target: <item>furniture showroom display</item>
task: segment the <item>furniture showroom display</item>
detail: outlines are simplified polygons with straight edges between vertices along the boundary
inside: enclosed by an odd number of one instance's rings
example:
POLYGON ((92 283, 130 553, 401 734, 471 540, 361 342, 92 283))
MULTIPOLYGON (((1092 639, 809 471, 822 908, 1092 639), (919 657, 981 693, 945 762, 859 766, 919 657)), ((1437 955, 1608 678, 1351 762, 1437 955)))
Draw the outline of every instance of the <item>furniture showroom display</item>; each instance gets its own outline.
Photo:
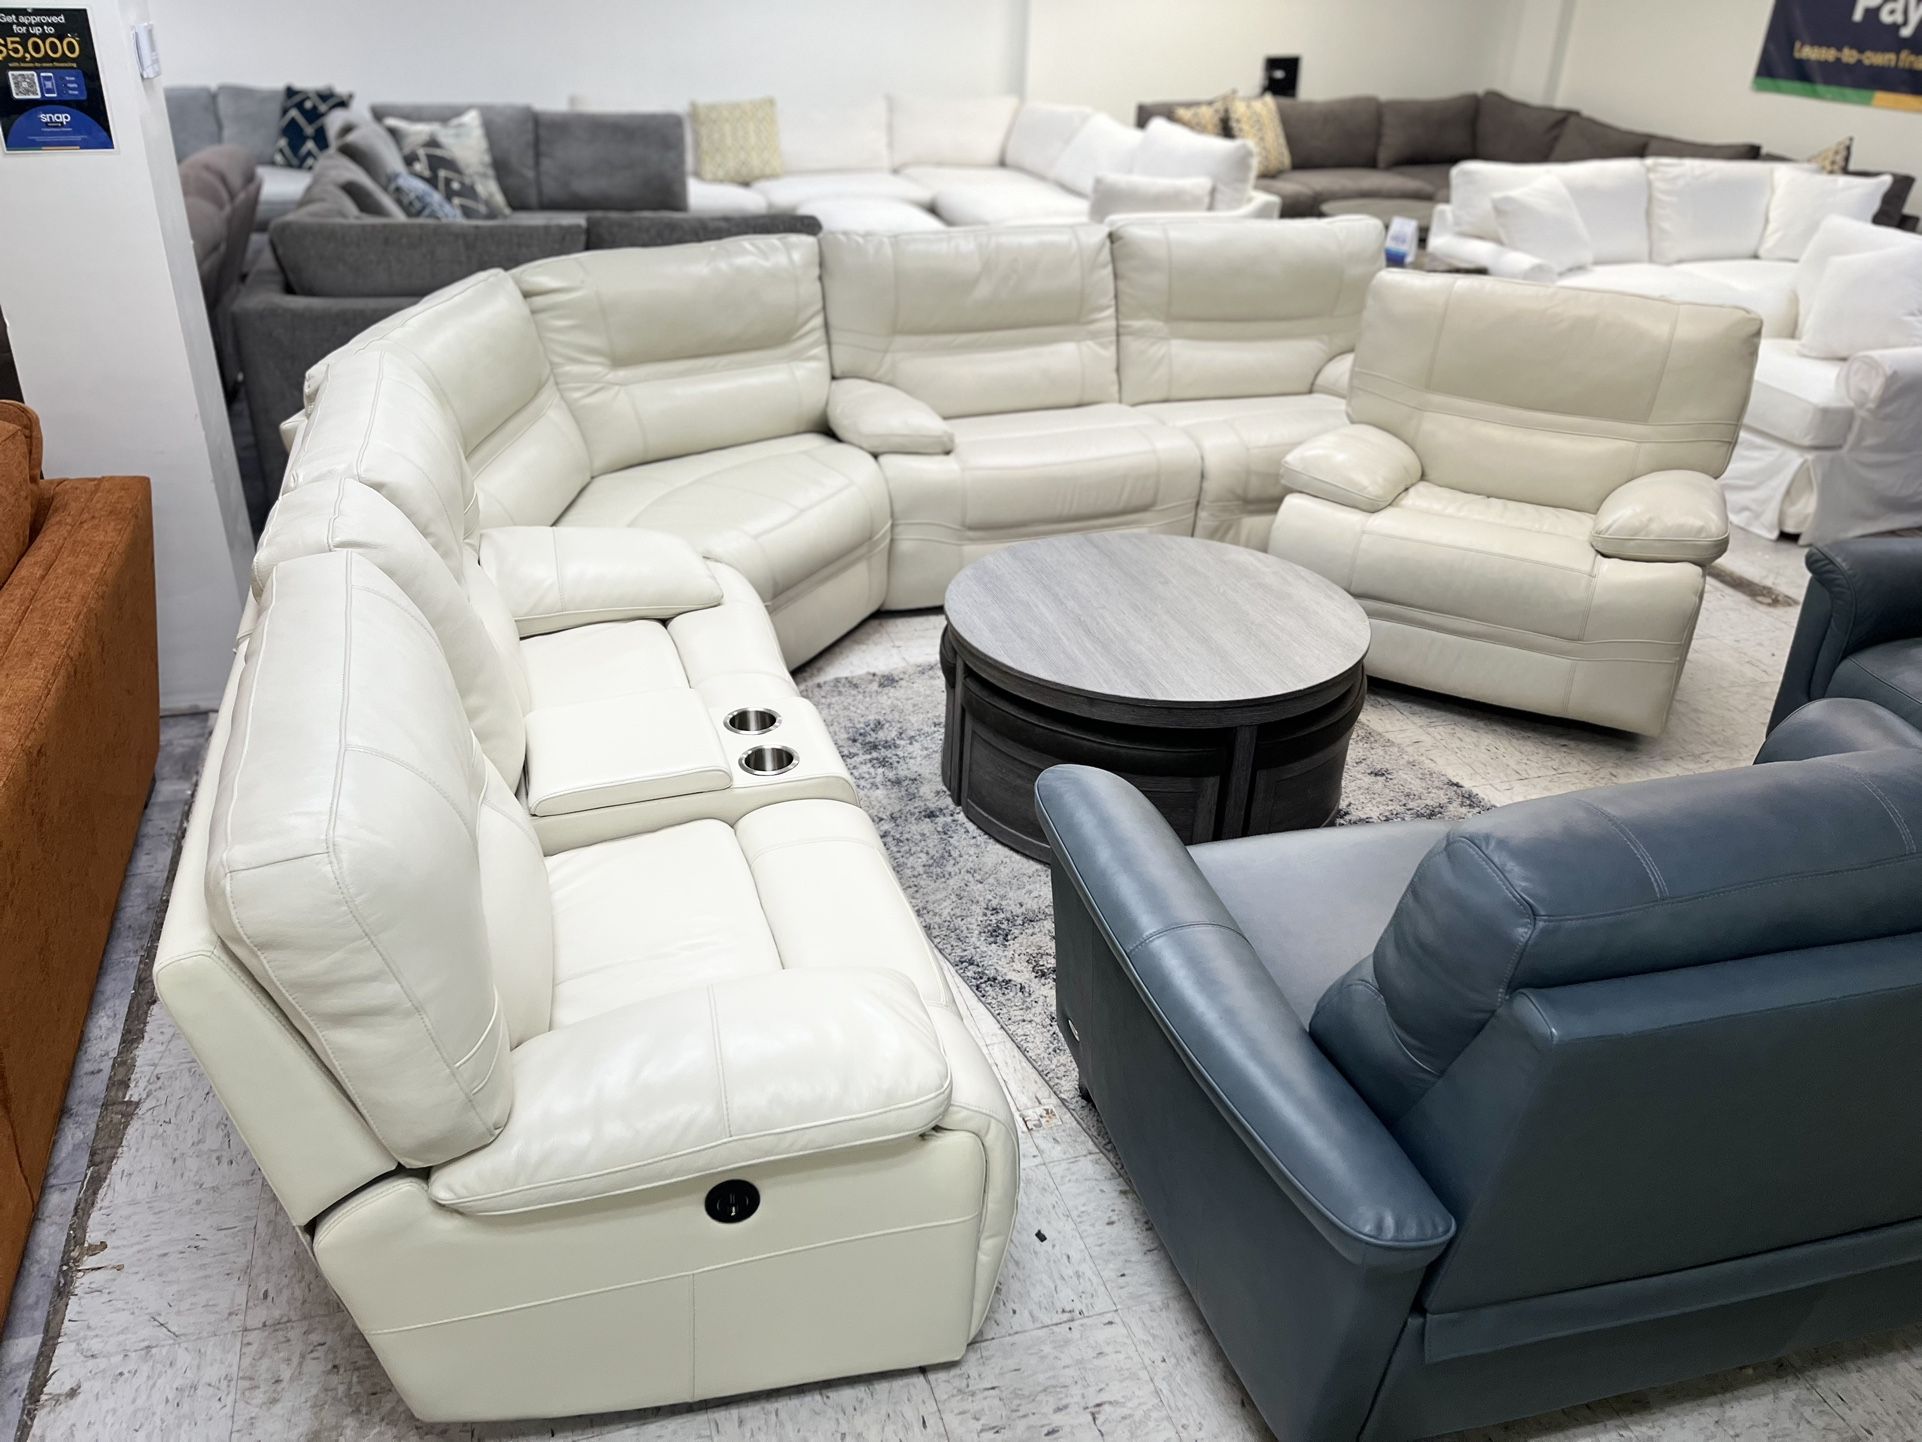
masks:
POLYGON ((0 1133, 9 1163, 0 1190, 0 1286, 10 1286, 21 1261, 59 1128, 68 1082, 153 775, 159 740, 153 539, 149 482, 141 476, 51 480, 42 478, 42 435, 34 412, 14 402, 0 402, 0 832, 0 1133))
POLYGON ((1663 730, 1701 608, 1705 568, 1728 547, 1727 519, 1717 478, 1727 463, 1750 387, 1762 324, 1747 310, 1494 280, 1403 271, 1380 274, 1370 290, 1348 388, 1348 425, 1302 443, 1284 461, 1284 495, 1266 545, 1271 553, 1318 571, 1360 601, 1372 621, 1369 675, 1470 698, 1652 735, 1663 730))
MULTIPOLYGON (((1451 167, 1466 160, 1537 164, 1648 157, 1735 160, 1765 159, 1759 146, 1751 143, 1704 143, 1621 128, 1571 109, 1528 103, 1493 90, 1439 98, 1389 99, 1363 95, 1314 100, 1275 98, 1291 162, 1285 170, 1256 179, 1256 188, 1278 197, 1284 217, 1316 217, 1326 202, 1359 199, 1447 202, 1450 197, 1451 167)), ((1891 226, 1900 220, 1912 183, 1911 176, 1897 175, 1883 199, 1876 221, 1891 226)), ((1203 101, 1159 101, 1137 106, 1138 125, 1203 101)))
POLYGON ((1185 840, 1199 841, 1328 824, 1338 811, 1349 736, 1363 706, 1369 622, 1359 606, 1323 577, 1252 550, 1194 538, 1119 533, 1020 542, 971 564, 947 587, 941 659, 949 691, 942 759, 945 784, 966 815, 996 839, 1043 860, 1049 852, 1034 810, 1034 782, 1047 767, 1062 761, 1101 766, 1138 785, 1185 840))
POLYGON ((1846 698, 1880 707, 1910 725, 1922 728, 1922 537, 1865 537, 1810 548, 1805 558, 1811 577, 1770 724, 1777 726, 1809 702, 1822 698, 1846 698))
POLYGON ((1437 209, 1429 243, 1432 255, 1494 274, 1572 287, 1744 306, 1763 318, 1764 337, 1743 432, 1724 481, 1733 520, 1766 536, 1785 530, 1812 542, 1922 524, 1922 493, 1913 482, 1922 442, 1916 393, 1922 371, 1922 330, 1883 318, 1861 341, 1818 319, 1817 297, 1840 260, 1866 272, 1850 287, 1846 264, 1827 303, 1831 310, 1902 312, 1894 294, 1922 290, 1922 237, 1869 220, 1889 193, 1876 177, 1831 177, 1801 166, 1676 159, 1630 159, 1536 166, 1471 162, 1455 167, 1451 203, 1437 209), (1559 262, 1502 244, 1497 208, 1547 180, 1563 188, 1579 219, 1582 251, 1559 262))
POLYGON ((262 228, 294 207, 312 181, 313 171, 276 163, 275 154, 285 102, 286 88, 223 84, 216 86, 166 86, 164 97, 176 159, 182 162, 215 146, 234 146, 247 154, 257 167, 261 187, 255 223, 262 228))
POLYGON ((1750 768, 1525 800, 1455 824, 1415 820, 1184 846, 1149 802, 1117 777, 1079 766, 1049 770, 1037 791, 1053 852, 1059 1028, 1163 1246, 1279 1442, 1399 1441, 1505 1421, 1921 1321, 1922 1155, 1905 1144, 1916 1102, 1912 1038, 1921 1021, 1922 735, 1896 719, 1865 732, 1849 701, 1823 700, 1783 723, 1750 768))

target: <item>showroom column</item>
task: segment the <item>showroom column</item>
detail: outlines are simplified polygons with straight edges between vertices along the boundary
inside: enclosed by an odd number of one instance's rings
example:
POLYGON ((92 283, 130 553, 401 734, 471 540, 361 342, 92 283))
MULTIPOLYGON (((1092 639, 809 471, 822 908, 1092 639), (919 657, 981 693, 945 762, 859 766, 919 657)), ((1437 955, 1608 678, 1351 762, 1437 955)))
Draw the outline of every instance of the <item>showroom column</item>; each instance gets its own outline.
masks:
POLYGON ((230 662, 252 547, 226 410, 192 251, 160 79, 139 77, 132 28, 148 20, 147 0, 91 0, 86 9, 112 132, 113 149, 36 153, 22 148, 0 152, 0 303, 26 402, 43 418, 48 476, 149 475, 153 485, 161 699, 166 708, 210 707, 219 701, 230 662))

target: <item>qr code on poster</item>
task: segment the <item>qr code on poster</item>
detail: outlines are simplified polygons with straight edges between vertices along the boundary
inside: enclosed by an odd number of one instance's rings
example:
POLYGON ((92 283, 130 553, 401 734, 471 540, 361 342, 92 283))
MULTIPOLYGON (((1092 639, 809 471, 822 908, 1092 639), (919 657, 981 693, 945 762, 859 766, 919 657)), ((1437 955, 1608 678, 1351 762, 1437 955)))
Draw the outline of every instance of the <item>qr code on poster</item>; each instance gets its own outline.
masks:
POLYGON ((10 94, 12 98, 18 100, 36 100, 41 98, 40 77, 36 71, 9 71, 10 94))

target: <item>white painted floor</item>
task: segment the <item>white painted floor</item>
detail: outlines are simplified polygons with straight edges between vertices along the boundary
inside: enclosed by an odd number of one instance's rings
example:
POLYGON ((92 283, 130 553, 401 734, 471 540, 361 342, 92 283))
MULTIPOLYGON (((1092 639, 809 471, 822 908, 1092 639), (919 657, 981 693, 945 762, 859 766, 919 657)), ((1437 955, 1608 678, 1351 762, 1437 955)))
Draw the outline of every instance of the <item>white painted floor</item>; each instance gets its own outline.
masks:
MULTIPOLYGON (((981 1006, 969 1008, 1025 1123, 1021 1219, 984 1334, 956 1365, 652 1415, 504 1427, 421 1428, 411 1420, 309 1260, 163 1012, 156 1010, 127 1085, 125 1140, 75 1249, 76 1283, 56 1340, 44 1342, 45 1290, 34 1317, 30 1283, 17 1292, 0 1366, 15 1406, 36 1357, 49 1367, 43 1392, 21 1435, 36 1438, 225 1438, 595 1437, 690 1442, 700 1439, 1216 1439, 1266 1436, 1183 1292, 1126 1184, 981 1006)), ((1493 802, 1608 782, 1745 764, 1761 739, 1804 582, 1799 549, 1742 536, 1722 569, 1763 589, 1714 580, 1669 733, 1649 741, 1379 687, 1365 719, 1493 802)), ((1922 1330, 1477 1433, 1501 1439, 1886 1439, 1922 1437, 1922 1330)), ((811 675, 854 673, 934 660, 938 615, 872 621, 812 665, 811 675)), ((131 981, 104 983, 83 1075, 105 1074, 131 981)), ((46 1281, 85 1169, 68 1170, 37 1248, 36 1274, 46 1281)), ((65 1153, 84 1159, 101 1092, 73 1107, 65 1153)), ((144 936, 155 901, 132 880, 124 931, 144 936)))

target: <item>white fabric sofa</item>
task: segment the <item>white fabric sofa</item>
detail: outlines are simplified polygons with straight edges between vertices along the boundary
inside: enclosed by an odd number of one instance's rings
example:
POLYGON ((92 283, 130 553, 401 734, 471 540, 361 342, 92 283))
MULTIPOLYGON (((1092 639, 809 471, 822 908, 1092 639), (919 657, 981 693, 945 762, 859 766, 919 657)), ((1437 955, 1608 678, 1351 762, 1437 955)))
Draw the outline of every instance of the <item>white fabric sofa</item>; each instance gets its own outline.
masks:
POLYGON ((709 214, 803 213, 819 219, 824 229, 897 233, 979 225, 1088 222, 1096 175, 1206 178, 1212 183, 1205 210, 1218 217, 1274 217, 1279 203, 1254 189, 1255 157, 1243 141, 1201 136, 1164 120, 1142 131, 1085 107, 1021 101, 1012 96, 944 98, 892 95, 843 104, 777 104, 784 174, 743 185, 700 180, 690 145, 689 209, 709 214))
POLYGON ((1850 368, 1848 357, 1807 357, 1799 346, 1819 275, 1833 256, 1922 245, 1909 233, 1869 223, 1887 182, 1879 177, 1820 177, 1804 165, 1653 158, 1538 165, 1462 162, 1451 172, 1451 204, 1438 208, 1429 244, 1434 255, 1499 276, 1682 301, 1741 305, 1762 317, 1765 332, 1743 437, 1724 477, 1732 521, 1765 535, 1786 531, 1812 542, 1922 523, 1922 429, 1909 377, 1922 372, 1922 357, 1877 350, 1850 368), (1494 201, 1547 174, 1564 182, 1593 244, 1594 264, 1558 272, 1549 260, 1502 244, 1494 201))
POLYGON ((1706 567, 1727 547, 1727 515, 1716 479, 1728 460, 1750 385, 1762 324, 1750 311, 1470 277, 1388 272, 1374 282, 1353 364, 1346 427, 1305 443, 1290 455, 1268 549, 1334 580, 1361 603, 1371 619, 1370 676, 1651 735, 1663 730, 1699 614, 1706 567))

